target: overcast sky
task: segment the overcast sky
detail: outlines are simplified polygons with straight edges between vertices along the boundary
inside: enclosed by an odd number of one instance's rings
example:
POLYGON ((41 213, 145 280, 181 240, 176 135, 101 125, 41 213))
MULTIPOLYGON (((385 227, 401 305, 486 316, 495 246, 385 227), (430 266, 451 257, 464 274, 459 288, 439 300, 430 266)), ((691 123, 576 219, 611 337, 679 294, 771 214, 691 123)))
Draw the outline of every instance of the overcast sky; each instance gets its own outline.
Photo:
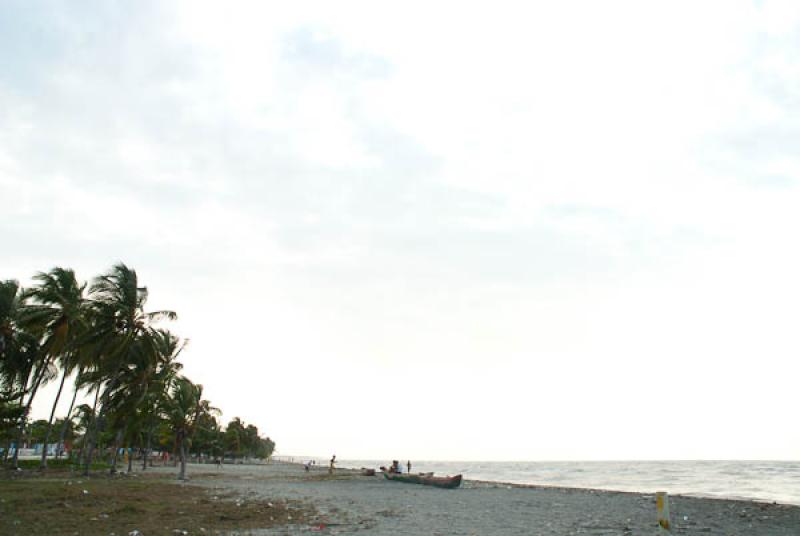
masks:
MULTIPOLYGON (((0 3, 0 277, 29 281, 34 272, 61 265, 88 280, 120 260, 133 267, 151 291, 150 308, 177 310, 176 332, 191 340, 184 369, 228 419, 238 415, 275 439, 282 454, 375 458, 518 460, 559 459, 800 458, 797 385, 800 373, 800 2, 277 2, 11 2, 0 3)), ((55 390, 43 393, 36 416, 44 417, 55 390)))

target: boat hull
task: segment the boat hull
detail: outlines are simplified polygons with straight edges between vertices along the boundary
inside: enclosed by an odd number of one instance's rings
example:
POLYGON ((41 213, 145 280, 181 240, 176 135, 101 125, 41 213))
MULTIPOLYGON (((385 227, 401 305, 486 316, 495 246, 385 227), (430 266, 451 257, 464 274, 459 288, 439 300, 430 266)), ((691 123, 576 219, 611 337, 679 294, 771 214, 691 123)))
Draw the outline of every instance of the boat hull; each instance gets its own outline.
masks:
POLYGON ((445 489, 453 489, 460 486, 462 479, 462 475, 458 475, 451 477, 437 477, 420 475, 406 474, 402 474, 383 472, 385 479, 394 481, 408 483, 432 486, 445 489))

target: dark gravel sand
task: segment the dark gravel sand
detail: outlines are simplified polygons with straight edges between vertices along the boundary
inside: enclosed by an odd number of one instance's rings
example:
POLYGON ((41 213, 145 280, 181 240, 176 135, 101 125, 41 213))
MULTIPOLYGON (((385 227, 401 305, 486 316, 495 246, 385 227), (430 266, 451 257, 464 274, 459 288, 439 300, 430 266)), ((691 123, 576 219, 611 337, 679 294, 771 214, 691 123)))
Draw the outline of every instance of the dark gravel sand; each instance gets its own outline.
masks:
MULTIPOLYGON (((307 532, 326 534, 425 535, 657 535, 655 496, 644 494, 544 487, 526 487, 467 481, 457 490, 448 490, 386 481, 380 477, 361 477, 341 470, 332 479, 321 469, 307 474, 299 465, 269 465, 264 466, 226 466, 220 470, 210 470, 208 466, 192 466, 193 484, 237 492, 247 497, 297 499, 314 505, 319 512, 317 523, 256 532, 260 534, 291 534, 307 532)), ((670 496, 670 503, 673 534, 739 536, 770 535, 800 536, 800 507, 742 501, 670 496)))

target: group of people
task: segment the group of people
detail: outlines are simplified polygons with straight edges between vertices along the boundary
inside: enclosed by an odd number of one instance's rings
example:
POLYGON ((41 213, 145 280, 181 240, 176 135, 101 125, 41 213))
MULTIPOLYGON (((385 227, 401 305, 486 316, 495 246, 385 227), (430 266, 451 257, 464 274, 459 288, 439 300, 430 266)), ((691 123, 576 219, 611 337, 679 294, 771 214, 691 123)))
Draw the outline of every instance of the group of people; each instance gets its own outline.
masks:
MULTIPOLYGON (((336 455, 333 455, 330 461, 328 470, 329 474, 333 474, 335 467, 336 459, 336 455)), ((306 472, 310 471, 311 467, 316 465, 316 460, 309 460, 304 464, 304 468, 306 472)))
MULTIPOLYGON (((389 468, 383 467, 380 469, 386 472, 399 474, 403 472, 402 466, 398 460, 394 460, 389 468)), ((336 455, 333 455, 330 461, 328 471, 332 475, 335 469, 336 455)), ((310 460, 304 464, 305 471, 309 471, 312 466, 316 464, 315 460, 310 460)), ((407 473, 411 474, 412 465, 409 459, 406 464, 407 473)))
MULTIPOLYGON (((395 473, 399 474, 403 472, 402 467, 398 460, 394 460, 389 468, 381 467, 382 470, 389 473, 395 473)), ((411 473, 412 463, 408 460, 406 465, 407 473, 411 473)))

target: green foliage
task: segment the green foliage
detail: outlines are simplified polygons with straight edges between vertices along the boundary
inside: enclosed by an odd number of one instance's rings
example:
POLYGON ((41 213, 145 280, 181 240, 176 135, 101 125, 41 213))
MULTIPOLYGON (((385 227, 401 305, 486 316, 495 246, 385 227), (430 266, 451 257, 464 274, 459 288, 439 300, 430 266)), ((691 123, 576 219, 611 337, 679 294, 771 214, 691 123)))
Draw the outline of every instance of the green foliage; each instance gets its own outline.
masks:
POLYGON ((226 455, 235 458, 243 457, 264 459, 269 457, 274 450, 275 444, 270 438, 261 438, 257 427, 253 425, 246 425, 240 418, 235 417, 228 425, 224 433, 224 437, 223 442, 226 455))
POLYGON ((206 414, 199 417, 191 449, 192 453, 199 455, 204 454, 211 457, 218 458, 224 456, 224 433, 217 419, 214 415, 206 414))
POLYGON ((22 314, 25 304, 25 296, 23 290, 16 281, 12 280, 0 281, 0 400, 7 402, 13 401, 21 404, 29 389, 28 380, 35 366, 40 353, 39 342, 32 334, 26 332, 20 324, 22 314))
MULTIPOLYGON (((14 280, 0 280, 0 441, 20 441, 32 444, 65 440, 88 451, 112 452, 118 447, 167 450, 206 455, 263 458, 271 455, 275 445, 270 439, 260 437, 257 428, 236 418, 224 429, 218 421, 219 411, 203 398, 203 387, 178 374, 183 367, 178 360, 187 343, 157 323, 177 318, 173 311, 146 311, 148 289, 140 284, 136 271, 123 264, 117 264, 89 284, 81 283, 71 269, 58 267, 33 275, 34 286, 24 289, 14 280), (71 407, 69 415, 52 423, 42 420, 29 423, 25 415, 40 385, 60 376, 62 385, 69 376, 74 377, 74 394, 82 392, 95 402, 71 407)), ((70 462, 50 459, 48 465, 58 467, 70 462)), ((40 462, 20 460, 20 466, 28 467, 40 462)))
POLYGON ((12 404, 6 400, 0 399, 0 445, 4 445, 10 440, 23 413, 23 409, 17 404, 12 404))
POLYGON ((48 426, 48 421, 41 419, 33 422, 27 427, 27 434, 30 443, 35 444, 42 443, 48 426))

